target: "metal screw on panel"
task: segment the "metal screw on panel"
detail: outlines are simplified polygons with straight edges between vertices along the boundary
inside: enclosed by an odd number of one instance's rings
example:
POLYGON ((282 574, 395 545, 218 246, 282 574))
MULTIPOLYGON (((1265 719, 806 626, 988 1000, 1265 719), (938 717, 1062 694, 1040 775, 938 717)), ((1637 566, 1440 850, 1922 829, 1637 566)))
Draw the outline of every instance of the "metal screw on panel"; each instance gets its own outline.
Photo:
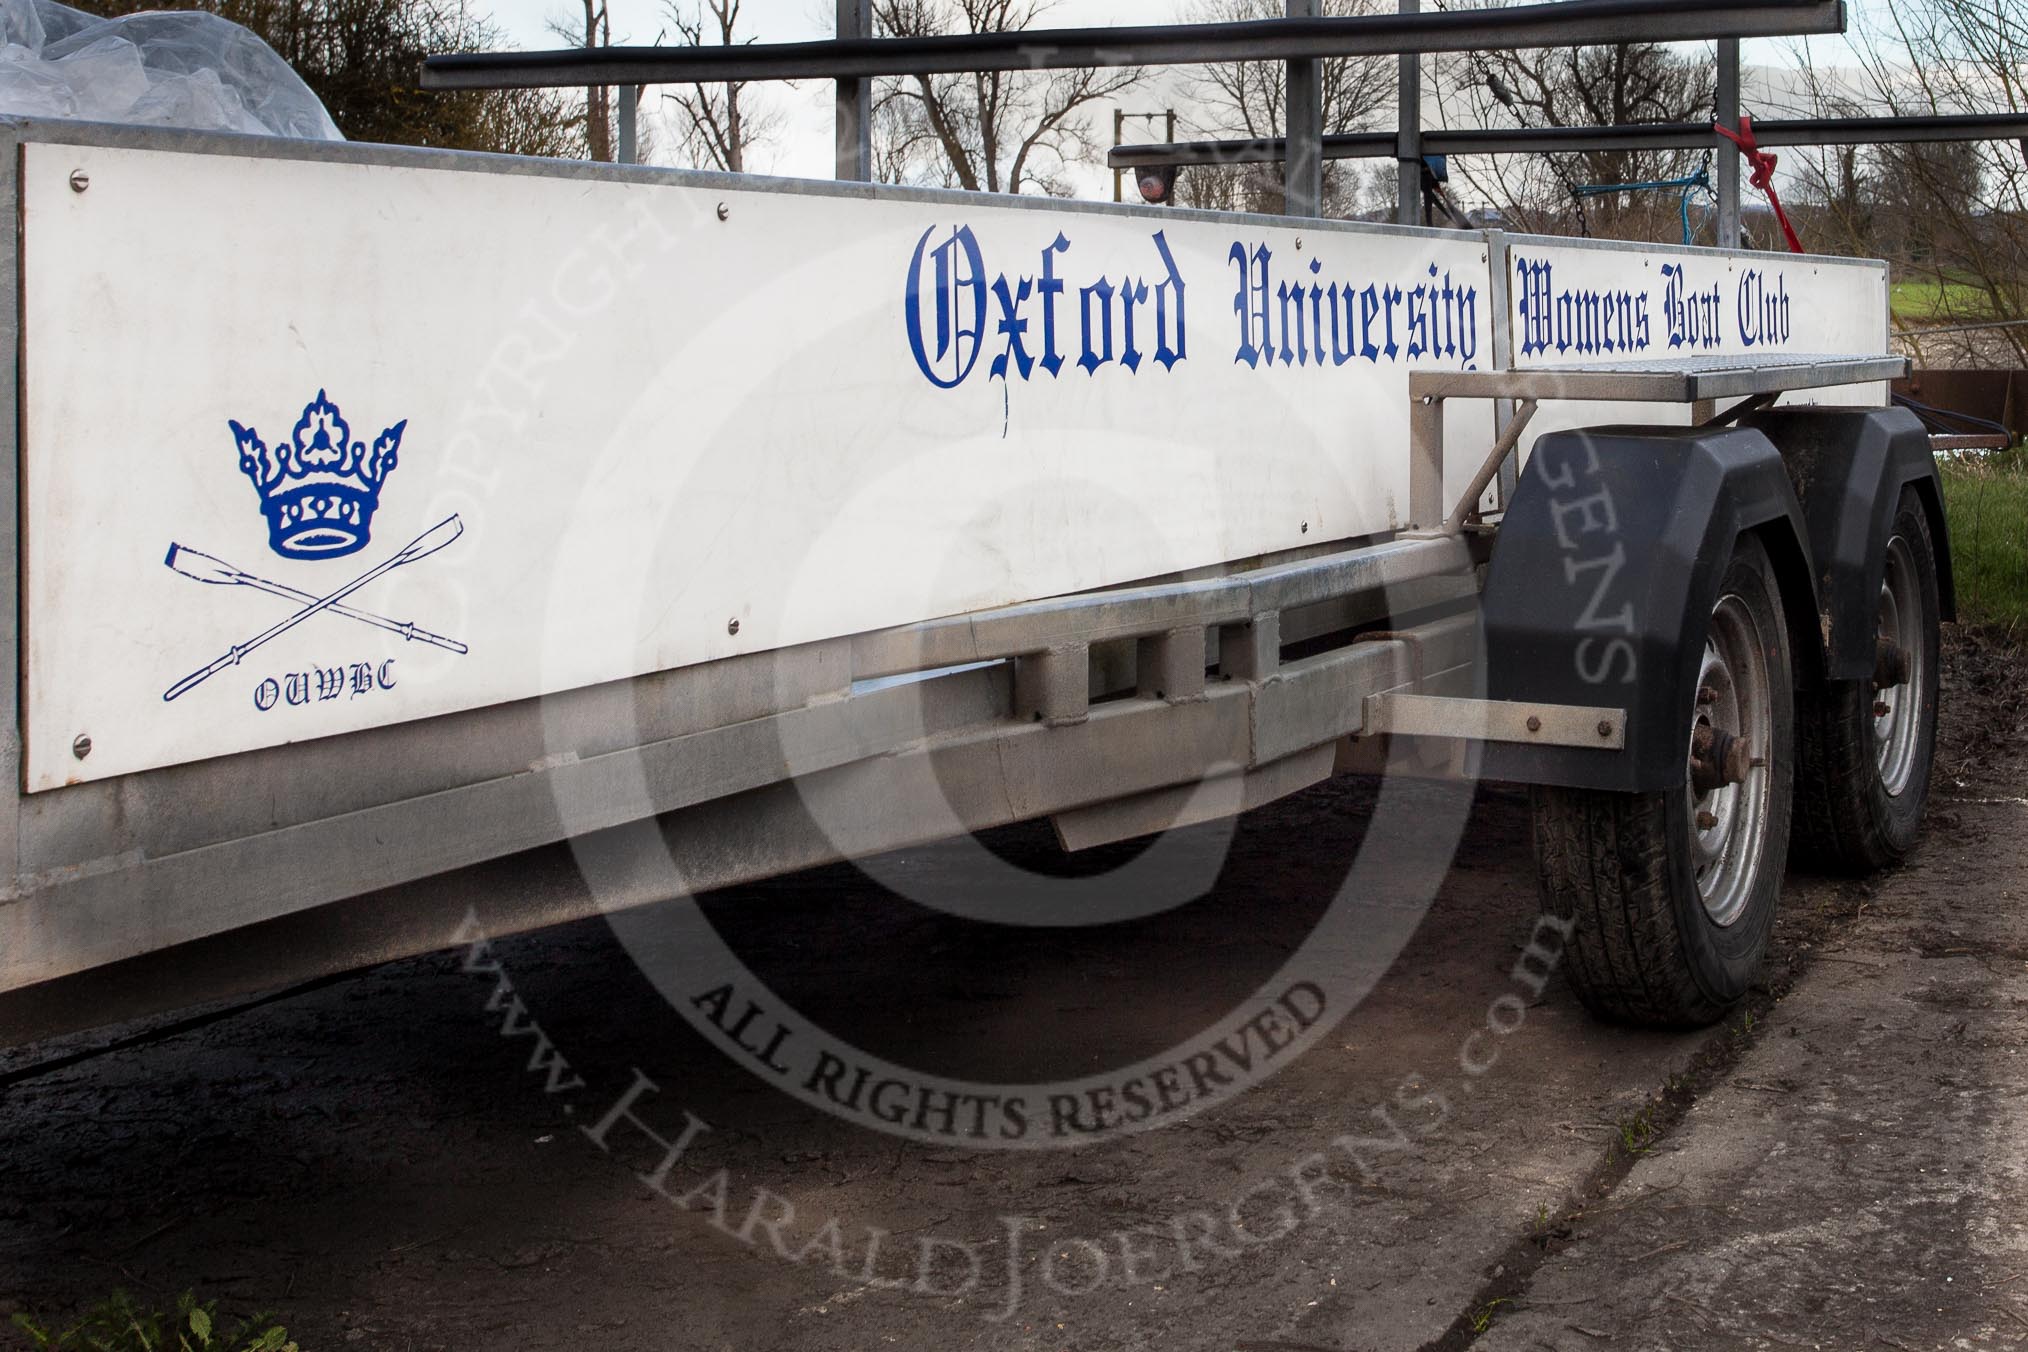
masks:
POLYGON ((1597 731, 1599 736, 1603 738, 1611 738, 1613 731, 1613 726, 1611 722, 1606 720, 1601 720, 1597 725, 1597 731))
POLYGON ((80 734, 73 741, 72 748, 74 756, 80 760, 86 758, 92 750, 92 740, 88 735, 80 734))
POLYGON ((1542 723, 1540 717, 1535 715, 1529 715, 1526 721, 1526 727, 1529 732, 1534 733, 1541 731, 1542 723))
POLYGON ((73 171, 69 177, 69 185, 75 193, 83 193, 88 189, 90 182, 88 174, 82 168, 73 171))
POLYGON ((1303 521, 1300 528, 1300 533, 1307 533, 1309 529, 1309 523, 1303 521))
POLYGON ((719 203, 716 209, 717 218, 722 222, 728 220, 730 215, 730 208, 728 204, 724 203, 719 203))
POLYGON ((731 618, 727 624, 727 631, 729 635, 737 635, 740 629, 740 621, 736 618, 731 618))

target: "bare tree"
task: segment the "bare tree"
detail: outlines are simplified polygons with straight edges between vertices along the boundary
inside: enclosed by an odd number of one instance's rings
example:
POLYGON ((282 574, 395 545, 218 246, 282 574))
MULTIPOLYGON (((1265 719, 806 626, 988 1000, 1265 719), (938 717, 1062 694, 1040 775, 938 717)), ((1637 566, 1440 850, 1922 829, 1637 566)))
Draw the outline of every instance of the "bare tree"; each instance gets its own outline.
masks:
MULTIPOLYGON (((1915 330, 2028 318, 2028 147, 2007 141, 1899 146, 1797 153, 1792 162, 1807 186, 1812 207, 1824 206, 1809 242, 1823 248, 1890 258, 1898 279, 1926 282, 1926 312, 1903 321, 1915 330)), ((2028 14, 2019 5, 1978 0, 1902 0, 1890 9, 1861 11, 1846 41, 1852 68, 1826 70, 1801 46, 1807 108, 1817 116, 1833 116, 1858 111, 1912 115, 2028 111, 2028 14)), ((1937 336, 1924 356, 2028 365, 2028 328, 2016 326, 1937 336)))
MULTIPOLYGON (((1609 46, 1463 53, 1439 59, 1434 89, 1445 121, 1456 125, 1550 127, 1713 120, 1715 109, 1715 67, 1708 61, 1666 46, 1639 43, 1609 46)), ((1674 231, 1679 214, 1677 197, 1612 193, 1575 199, 1577 187, 1647 182, 1687 176, 1704 158, 1702 152, 1605 150, 1558 156, 1508 156, 1461 162, 1453 169, 1524 228, 1546 229, 1581 221, 1595 233, 1633 237, 1661 236, 1674 231)))
POLYGON ((507 39, 497 26, 446 0, 76 0, 87 11, 111 17, 145 10, 203 8, 249 28, 277 51, 317 94, 342 132, 353 140, 557 157, 583 156, 585 128, 582 111, 568 94, 542 89, 429 93, 418 88, 419 69, 424 57, 448 51, 499 49, 507 39))
MULTIPOLYGON (((1214 137, 1280 138, 1286 130, 1286 62, 1244 62, 1202 67, 1188 79, 1188 90, 1201 111, 1196 115, 1214 137)), ((1396 74, 1395 58, 1347 57, 1321 62, 1322 128, 1326 135, 1359 130, 1372 124, 1376 114, 1392 105, 1396 74)), ((1280 213, 1285 201, 1283 170, 1279 164, 1194 166, 1179 178, 1178 196, 1186 205, 1280 213)), ((1185 13, 1190 22, 1232 22, 1279 18, 1286 13, 1285 0, 1196 0, 1185 13)), ((1353 165, 1327 160, 1324 170, 1324 214, 1346 216, 1358 205, 1363 181, 1353 165)), ((1393 10, 1392 0, 1325 0, 1321 11, 1332 18, 1393 10)))
MULTIPOLYGON (((749 151, 773 140, 781 128, 781 112, 760 106, 748 82, 738 81, 714 85, 694 84, 662 96, 679 112, 678 136, 693 166, 737 173, 749 170, 749 151)), ((738 34, 742 0, 703 0, 702 6, 685 9, 673 0, 667 0, 665 8, 684 43, 692 46, 715 45, 731 46, 754 40, 738 34)))
MULTIPOLYGON (((876 166, 885 180, 1018 193, 1032 188, 1055 196, 1070 193, 1068 167, 1079 160, 1095 160, 1100 151, 1087 119, 1093 104, 1114 98, 1139 81, 1138 69, 1103 68, 1059 71, 996 71, 904 77, 879 81, 875 89, 876 166)), ((1051 7, 1048 0, 873 0, 875 31, 886 36, 918 36, 1027 30, 1051 7)))
MULTIPOLYGON (((612 109, 609 88, 593 86, 586 88, 585 136, 588 158, 594 161, 611 161, 615 158, 612 128, 612 109)), ((606 0, 581 0, 583 14, 581 28, 575 19, 568 21, 551 19, 547 27, 559 36, 588 49, 612 46, 611 24, 606 0)))

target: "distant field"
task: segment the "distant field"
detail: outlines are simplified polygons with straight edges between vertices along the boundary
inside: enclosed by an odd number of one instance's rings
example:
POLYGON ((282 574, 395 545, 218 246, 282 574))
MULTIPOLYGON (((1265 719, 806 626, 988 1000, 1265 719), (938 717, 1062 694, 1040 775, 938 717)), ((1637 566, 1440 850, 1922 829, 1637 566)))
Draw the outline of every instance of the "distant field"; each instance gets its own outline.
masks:
POLYGON ((2028 461, 2019 449, 1992 459, 1955 458, 1940 462, 1960 619, 2015 628, 2028 627, 2028 461))
POLYGON ((1989 298, 1983 289, 1966 282, 1928 277, 1919 277, 1893 283, 1890 289, 1890 305, 1894 320, 1909 324, 1922 324, 1955 321, 1974 321, 1995 317, 1989 298))

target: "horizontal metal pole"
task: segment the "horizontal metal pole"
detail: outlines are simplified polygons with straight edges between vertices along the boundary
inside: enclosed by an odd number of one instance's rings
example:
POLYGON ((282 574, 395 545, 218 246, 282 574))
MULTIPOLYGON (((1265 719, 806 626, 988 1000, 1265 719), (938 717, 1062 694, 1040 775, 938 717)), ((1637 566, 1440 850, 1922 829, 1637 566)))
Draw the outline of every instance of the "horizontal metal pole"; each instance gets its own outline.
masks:
POLYGON ((534 52, 458 53, 427 58, 420 83, 434 90, 852 78, 1009 70, 1134 67, 1512 48, 1560 47, 1577 43, 1652 42, 1842 32, 1846 21, 1842 0, 1554 0, 1508 8, 1201 24, 1090 28, 726 46, 614 47, 534 52))
MULTIPOLYGON (((1681 122, 1613 126, 1424 130, 1423 150, 1432 155, 1577 153, 1604 150, 1702 149, 1717 140, 1708 122, 1681 122)), ((1837 145, 1979 140, 2016 140, 2028 138, 2028 115, 2003 114, 1903 117, 1755 120, 1754 135, 1761 146, 1837 145)), ((1286 151, 1280 137, 1117 146, 1108 155, 1109 166, 1117 168, 1279 162, 1286 151)), ((1324 138, 1325 159, 1390 158, 1395 152, 1394 133, 1342 133, 1324 138)))

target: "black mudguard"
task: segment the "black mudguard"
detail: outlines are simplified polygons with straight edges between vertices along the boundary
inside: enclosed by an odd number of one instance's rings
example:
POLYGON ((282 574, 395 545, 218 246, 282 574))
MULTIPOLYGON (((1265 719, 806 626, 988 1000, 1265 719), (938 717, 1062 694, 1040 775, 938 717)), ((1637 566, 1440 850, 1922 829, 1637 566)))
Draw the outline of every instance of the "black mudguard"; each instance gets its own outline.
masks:
POLYGON ((1886 547, 1902 488, 1913 484, 1921 500, 1934 543, 1942 618, 1955 619, 1954 589, 1940 487, 1928 437, 1918 418, 1905 408, 1793 408, 1766 409, 1741 420, 1772 440, 1786 462, 1803 508, 1814 571, 1830 679, 1849 680, 1869 678, 1875 670, 1878 595, 1883 579, 1886 547))
POLYGON ((1772 558, 1790 621, 1798 668, 1813 674, 1821 666, 1814 621, 1818 611, 1802 511, 1780 456, 1767 436, 1755 428, 1669 429, 1626 427, 1557 432, 1538 439, 1497 536, 1483 594, 1487 694, 1492 698, 1626 710, 1624 750, 1486 743, 1481 771, 1486 778, 1619 791, 1656 791, 1684 786, 1694 691, 1710 617, 1735 536, 1756 529, 1772 558))

